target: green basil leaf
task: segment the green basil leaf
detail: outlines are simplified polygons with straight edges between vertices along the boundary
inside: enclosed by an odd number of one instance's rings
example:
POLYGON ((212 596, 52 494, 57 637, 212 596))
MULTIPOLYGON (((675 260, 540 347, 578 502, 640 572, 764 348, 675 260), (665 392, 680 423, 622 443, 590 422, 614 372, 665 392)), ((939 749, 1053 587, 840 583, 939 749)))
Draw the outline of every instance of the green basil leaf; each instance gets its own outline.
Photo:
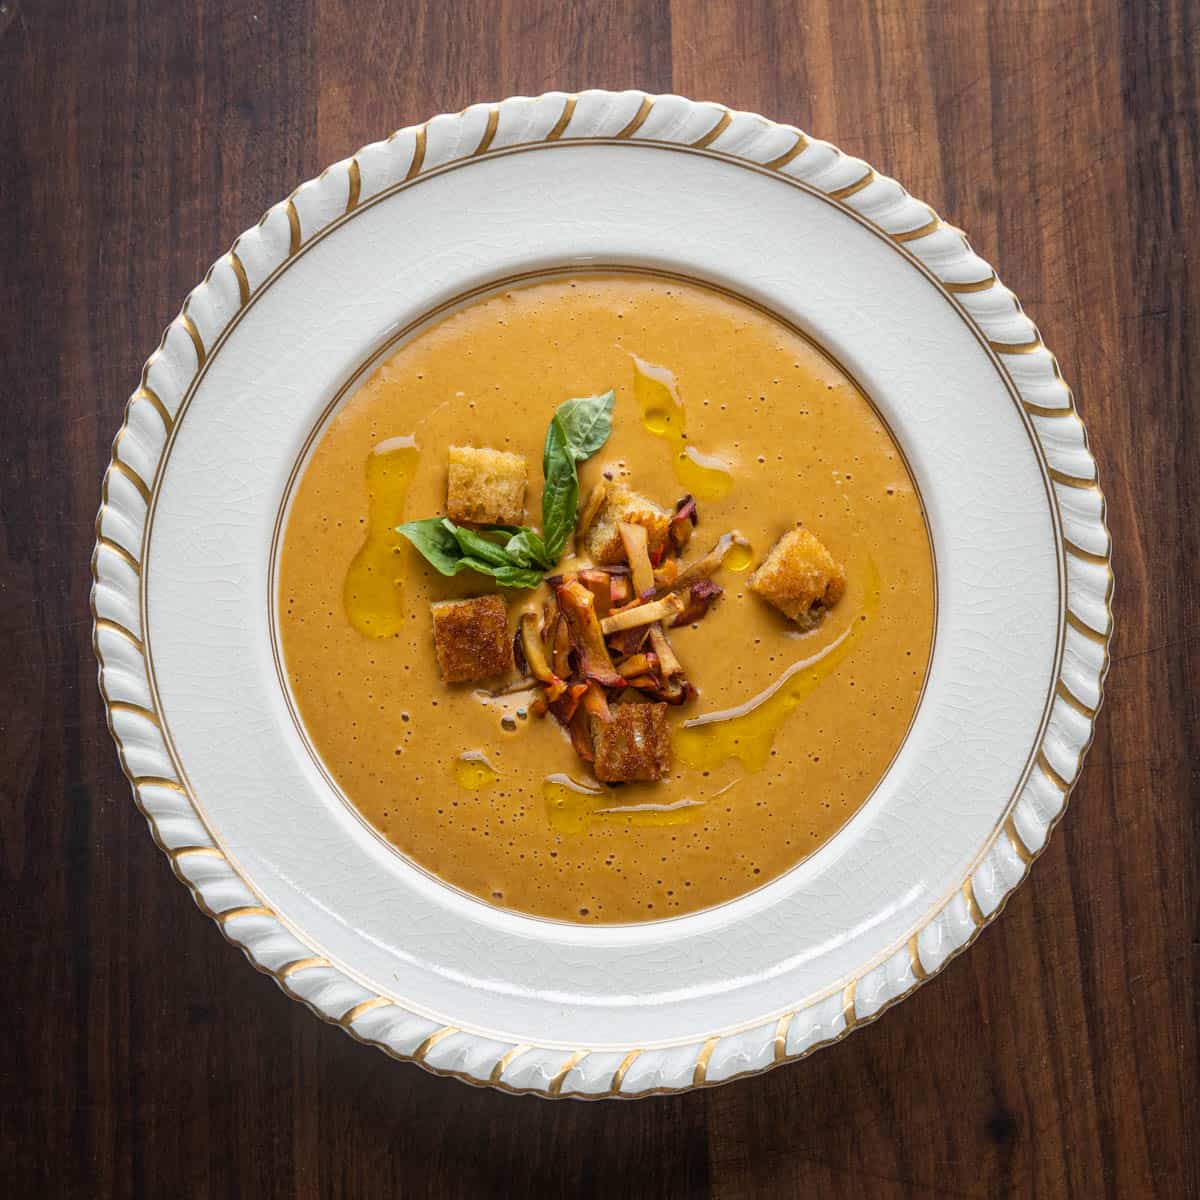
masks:
POLYGON ((546 570, 552 569, 554 562, 549 560, 544 542, 541 536, 532 529, 522 528, 513 531, 503 548, 511 560, 523 567, 539 566, 546 570))
POLYGON ((405 523, 397 527, 395 531, 405 537, 435 569, 445 576, 454 576, 461 568, 462 550, 454 534, 452 524, 443 518, 435 517, 405 523))
MULTIPOLYGON (((588 459, 605 444, 611 434, 612 422, 611 417, 615 393, 611 390, 595 396, 571 399, 560 405, 554 413, 561 426, 561 434, 567 450, 575 462, 588 459)), ((543 474, 549 479, 551 464, 551 431, 548 430, 543 459, 543 474)))
POLYGON ((544 473, 542 535, 547 556, 552 561, 557 561, 574 527, 577 509, 579 486, 575 458, 571 451, 565 429, 556 414, 551 420, 546 441, 544 473))
POLYGON ((445 523, 453 534, 464 556, 473 558, 495 566, 509 565, 511 561, 502 545, 488 538, 486 529, 478 531, 457 526, 447 518, 445 523))
POLYGON ((542 581, 542 569, 533 569, 510 558, 501 546, 486 537, 486 530, 478 532, 458 527, 448 519, 439 517, 404 523, 395 530, 411 542, 429 563, 445 576, 453 576, 465 570, 472 570, 495 579, 502 586, 518 588, 534 588, 542 581))

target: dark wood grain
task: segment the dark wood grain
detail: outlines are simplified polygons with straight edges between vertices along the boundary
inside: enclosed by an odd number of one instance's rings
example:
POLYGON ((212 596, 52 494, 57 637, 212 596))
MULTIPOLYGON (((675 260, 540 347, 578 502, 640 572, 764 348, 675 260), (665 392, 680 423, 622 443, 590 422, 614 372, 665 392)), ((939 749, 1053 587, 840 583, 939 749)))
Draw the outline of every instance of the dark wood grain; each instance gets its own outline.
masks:
POLYGON ((602 4, 296 1, 263 5, 0 1, 0 681, 0 919, 6 953, 0 980, 0 1175, 5 1195, 28 1196, 930 1196, 1200 1197, 1200 618, 1200 258, 1200 12, 1193 0, 890 4, 682 0, 602 4), (1118 635, 1100 729, 1069 817, 999 923, 941 977, 880 1022, 801 1064, 709 1092, 629 1104, 548 1103, 481 1092, 395 1064, 318 1022, 246 966, 172 879, 129 800, 102 719, 90 646, 88 563, 101 474, 127 393, 165 321, 219 250, 299 181, 394 127, 478 100, 553 88, 632 85, 714 99, 798 123, 890 173, 964 229, 1023 299, 1074 385, 1099 460, 1116 550, 1118 635))

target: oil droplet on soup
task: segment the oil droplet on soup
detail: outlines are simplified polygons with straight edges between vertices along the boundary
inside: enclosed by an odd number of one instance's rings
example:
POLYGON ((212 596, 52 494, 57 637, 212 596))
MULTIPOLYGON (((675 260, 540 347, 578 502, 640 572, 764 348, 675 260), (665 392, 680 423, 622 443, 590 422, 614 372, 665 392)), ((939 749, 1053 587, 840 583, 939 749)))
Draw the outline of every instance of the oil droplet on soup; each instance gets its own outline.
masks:
POLYGON ((391 438, 375 446, 366 459, 367 508, 365 541, 346 573, 343 591, 343 602, 347 617, 355 629, 366 636, 379 638, 393 636, 403 628, 407 617, 401 594, 407 556, 405 540, 394 530, 403 520, 406 496, 421 456, 413 436, 391 438))
POLYGON ((468 751, 460 755, 454 762, 454 776, 460 787, 472 792, 479 791, 496 782, 499 774, 481 751, 468 751))
POLYGON ((688 442, 685 409, 674 374, 667 369, 644 361, 634 355, 634 393, 641 410, 642 422, 646 431, 667 441, 672 451, 671 465, 676 478, 684 489, 699 500, 717 500, 725 496, 733 487, 733 476, 719 457, 704 454, 688 442))
POLYGON ((551 827, 560 834, 581 834, 595 824, 620 823, 640 827, 663 827, 687 824, 696 820, 703 812, 706 803, 688 798, 674 801, 663 800, 654 789, 646 789, 646 798, 633 798, 634 788, 622 788, 619 797, 615 790, 604 788, 597 790, 584 785, 564 774, 554 774, 543 782, 543 792, 547 818, 551 827))

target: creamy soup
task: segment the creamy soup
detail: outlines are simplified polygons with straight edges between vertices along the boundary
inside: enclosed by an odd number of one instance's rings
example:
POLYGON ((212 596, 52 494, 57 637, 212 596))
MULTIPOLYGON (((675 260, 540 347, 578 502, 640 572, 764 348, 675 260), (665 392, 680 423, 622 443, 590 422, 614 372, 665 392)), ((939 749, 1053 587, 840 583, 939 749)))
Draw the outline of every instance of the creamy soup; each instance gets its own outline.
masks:
MULTIPOLYGON (((285 668, 301 723, 327 772, 368 823, 414 864, 484 901, 524 913, 576 922, 633 922, 671 917, 725 902, 780 876, 834 835, 868 797, 902 743, 921 693, 931 647, 935 600, 931 551, 920 501, 897 446, 865 397, 832 361, 796 332, 753 306, 700 286, 649 275, 597 274, 545 280, 477 300, 425 329, 392 353, 327 421, 294 487, 278 563, 278 622, 285 668), (674 760, 667 779, 612 788, 597 785, 553 718, 533 715, 528 693, 492 695, 505 680, 450 686, 440 679, 431 635, 431 601, 497 592, 495 582, 472 573, 443 578, 394 529, 398 522, 445 513, 448 446, 465 445, 522 453, 530 466, 525 521, 539 524, 542 451, 548 420, 562 401, 615 390, 609 442, 580 468, 581 495, 607 474, 670 509, 685 492, 696 495, 700 519, 682 561, 705 552, 723 531, 740 530, 750 550, 732 552, 716 579, 726 590, 702 622, 669 631, 697 695, 669 713, 674 760), (751 573, 781 535, 801 521, 846 568, 846 592, 815 629, 803 633, 747 586, 751 573), (659 402, 668 394, 675 407, 667 420, 659 402)), ((514 629, 521 610, 546 598, 539 590, 501 590, 514 629)))

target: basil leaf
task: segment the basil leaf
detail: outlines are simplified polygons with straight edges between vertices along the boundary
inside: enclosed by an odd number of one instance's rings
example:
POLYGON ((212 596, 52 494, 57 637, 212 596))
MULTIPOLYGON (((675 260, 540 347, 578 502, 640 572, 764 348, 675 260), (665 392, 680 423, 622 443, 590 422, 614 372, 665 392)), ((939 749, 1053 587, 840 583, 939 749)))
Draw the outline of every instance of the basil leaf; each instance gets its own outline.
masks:
POLYGON ((405 523, 397 527, 395 531, 405 537, 435 569, 445 576, 454 576, 461 568, 462 550, 455 536, 452 523, 440 516, 405 523))
POLYGON ((447 518, 445 522, 455 538, 464 556, 473 558, 495 566, 503 566, 510 565, 510 560, 503 547, 485 536, 487 530, 477 531, 457 526, 447 518))
POLYGON ((561 554, 574 527, 577 513, 579 486, 576 464, 590 457, 604 445, 611 433, 614 394, 611 390, 596 396, 572 399, 559 406, 551 420, 544 445, 543 468, 544 477, 542 535, 549 569, 561 554))
POLYGON ((575 458, 571 451, 565 430, 556 414, 551 421, 546 440, 545 459, 545 477, 542 500, 543 516, 542 523, 543 531, 542 535, 548 559, 557 561, 574 526, 577 509, 579 486, 575 458))
MULTIPOLYGON (((596 396, 571 399, 560 405, 554 414, 561 426, 560 433, 566 447, 575 461, 584 461, 598 451, 606 442, 611 433, 614 393, 612 389, 596 396)), ((551 430, 548 430, 543 459, 543 473, 548 480, 551 470, 551 430)))
POLYGON ((539 566, 546 570, 552 569, 555 564, 549 557, 542 537, 532 529, 522 528, 513 531, 504 547, 505 553, 516 563, 523 567, 539 566))
POLYGON ((511 559, 500 545, 490 540, 481 532, 460 528, 446 518, 435 517, 406 523, 396 527, 396 531, 407 539, 435 569, 445 576, 453 576, 468 569, 493 578, 502 586, 518 588, 533 588, 541 582, 543 570, 531 568, 511 559))

